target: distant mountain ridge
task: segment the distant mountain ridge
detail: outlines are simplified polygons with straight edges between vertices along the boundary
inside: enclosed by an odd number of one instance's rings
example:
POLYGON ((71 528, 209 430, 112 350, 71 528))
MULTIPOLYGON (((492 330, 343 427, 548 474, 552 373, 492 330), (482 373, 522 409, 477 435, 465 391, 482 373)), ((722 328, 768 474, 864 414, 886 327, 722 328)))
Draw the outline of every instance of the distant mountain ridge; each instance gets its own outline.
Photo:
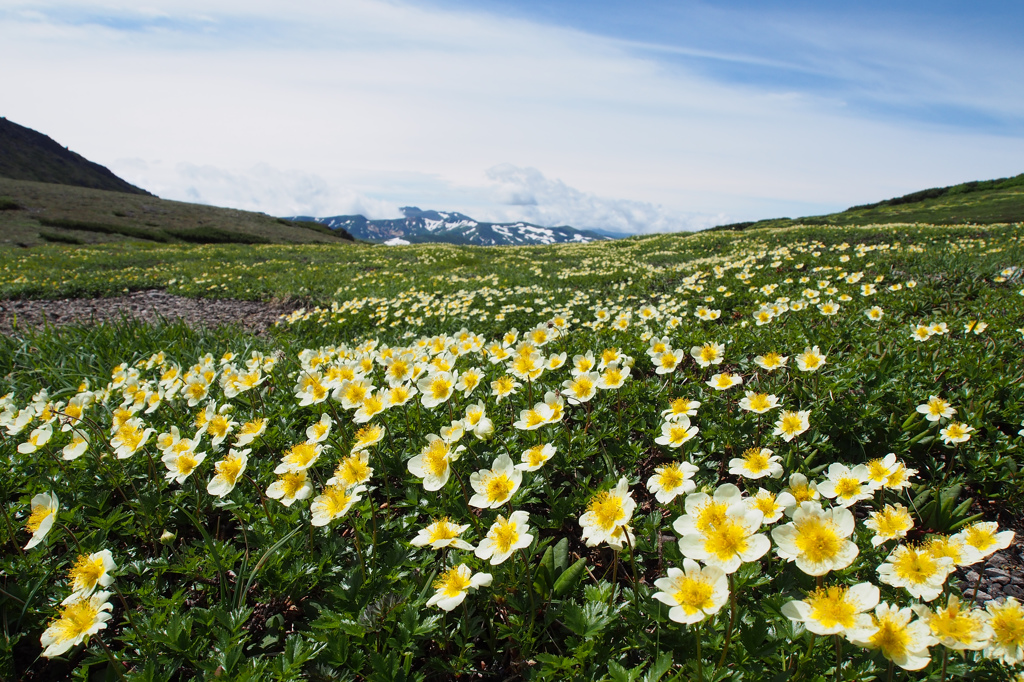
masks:
POLYGON ((154 196, 148 192, 121 179, 105 167, 90 161, 61 145, 48 136, 0 117, 0 177, 12 179, 74 186, 125 193, 154 196))
POLYGON ((371 220, 362 215, 344 215, 328 217, 295 216, 287 219, 294 221, 310 221, 335 229, 344 229, 355 237, 367 241, 392 245, 434 242, 488 246, 505 245, 533 245, 563 243, 584 243, 607 240, 611 238, 593 231, 575 229, 569 226, 545 227, 525 222, 503 223, 480 222, 458 212, 422 210, 417 207, 402 207, 404 218, 371 220))

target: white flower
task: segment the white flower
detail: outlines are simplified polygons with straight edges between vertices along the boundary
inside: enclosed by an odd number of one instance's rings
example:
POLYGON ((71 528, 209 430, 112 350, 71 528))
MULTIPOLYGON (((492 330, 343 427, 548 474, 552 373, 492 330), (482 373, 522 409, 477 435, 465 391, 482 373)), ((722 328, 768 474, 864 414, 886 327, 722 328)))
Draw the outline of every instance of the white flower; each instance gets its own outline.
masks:
POLYGON ((445 517, 433 521, 430 525, 418 531, 417 535, 410 543, 417 548, 429 545, 433 549, 441 549, 449 546, 464 550, 473 550, 473 546, 458 536, 469 528, 469 524, 463 525, 453 524, 449 518, 445 517))
POLYGON ((864 640, 874 634, 877 629, 867 612, 874 608, 878 603, 880 594, 877 586, 864 582, 848 588, 840 585, 819 588, 808 594, 805 600, 794 600, 783 605, 781 610, 783 614, 792 620, 804 623, 808 631, 821 636, 840 634, 852 639, 864 640))
POLYGON ((470 483, 476 494, 467 502, 471 506, 482 508, 497 508, 506 503, 520 487, 522 480, 522 471, 514 466, 507 454, 501 454, 493 462, 491 470, 481 470, 471 474, 470 483))
POLYGON ((670 503, 677 495, 691 493, 697 488, 692 476, 698 471, 698 467, 689 462, 672 462, 668 464, 656 467, 655 472, 647 481, 647 486, 650 492, 654 494, 658 502, 664 504, 670 503))
POLYGON ((668 568, 667 577, 656 580, 654 584, 660 591, 652 595, 655 599, 671 607, 669 611, 669 617, 672 621, 687 624, 691 624, 703 621, 706 617, 717 613, 728 600, 729 594, 727 574, 718 567, 708 566, 701 568, 699 564, 691 559, 683 558, 683 570, 673 567, 668 568))
POLYGON ((533 542, 533 535, 529 534, 530 527, 528 523, 529 515, 526 511, 514 511, 507 519, 500 514, 490 529, 475 551, 475 555, 481 559, 489 559, 491 565, 498 565, 505 561, 515 550, 527 547, 533 542))
POLYGON ((437 606, 445 611, 451 611, 460 605, 464 601, 469 590, 491 585, 493 575, 486 573, 479 573, 473 574, 470 568, 462 563, 442 574, 433 584, 436 592, 427 602, 427 606, 437 606))
POLYGON ((31 501, 31 509, 29 517, 26 523, 26 529, 33 535, 23 549, 30 549, 39 544, 50 530, 55 522, 60 503, 54 493, 42 493, 34 495, 31 501))

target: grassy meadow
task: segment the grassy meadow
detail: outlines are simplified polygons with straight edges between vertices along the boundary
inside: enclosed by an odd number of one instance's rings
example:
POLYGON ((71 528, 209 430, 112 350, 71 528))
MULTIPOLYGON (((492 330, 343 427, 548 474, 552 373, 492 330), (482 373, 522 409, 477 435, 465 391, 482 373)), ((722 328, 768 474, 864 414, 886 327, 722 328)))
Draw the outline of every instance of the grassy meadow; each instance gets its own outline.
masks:
POLYGON ((293 300, 298 310, 266 333, 136 322, 15 332, 0 338, 1 457, 0 678, 32 680, 689 680, 999 680, 1019 674, 1024 656, 1024 608, 1011 597, 975 606, 954 577, 1010 545, 1021 525, 1024 314, 1022 225, 799 227, 656 236, 593 244, 493 249, 439 245, 385 248, 351 244, 174 244, 131 242, 0 250, 0 298, 102 296, 155 287, 184 296, 293 300))

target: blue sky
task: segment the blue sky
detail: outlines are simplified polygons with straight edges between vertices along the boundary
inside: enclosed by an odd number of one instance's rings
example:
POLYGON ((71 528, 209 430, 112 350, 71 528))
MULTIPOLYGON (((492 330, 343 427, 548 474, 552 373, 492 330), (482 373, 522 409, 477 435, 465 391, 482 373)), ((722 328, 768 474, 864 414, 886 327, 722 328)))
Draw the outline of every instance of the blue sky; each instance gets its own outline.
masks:
POLYGON ((1024 173, 1024 2, 562 2, 311 0, 297 5, 275 0, 7 1, 0 8, 0 115, 36 129, 163 197, 262 211, 275 215, 360 213, 392 218, 403 205, 462 211, 479 219, 512 220, 640 232, 694 229, 739 220, 823 213, 928 187, 1024 173))

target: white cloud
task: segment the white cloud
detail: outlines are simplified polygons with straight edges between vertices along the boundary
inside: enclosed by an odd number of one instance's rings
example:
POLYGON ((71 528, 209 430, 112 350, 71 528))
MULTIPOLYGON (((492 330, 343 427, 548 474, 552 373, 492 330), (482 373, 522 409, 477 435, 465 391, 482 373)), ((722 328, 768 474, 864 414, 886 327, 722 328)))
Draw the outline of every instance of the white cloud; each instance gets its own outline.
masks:
POLYGON ((712 215, 674 211, 654 203, 601 197, 570 187, 560 180, 547 178, 538 169, 517 167, 511 164, 502 164, 487 170, 486 176, 496 184, 491 194, 502 207, 483 212, 478 218, 497 222, 521 220, 547 226, 569 225, 581 229, 595 228, 633 234, 702 229, 726 222, 723 214, 712 215))
POLYGON ((228 170, 211 165, 149 163, 141 159, 121 159, 110 165, 115 172, 161 197, 181 201, 264 212, 279 216, 361 214, 373 219, 401 217, 401 211, 394 203, 370 197, 350 188, 333 185, 319 175, 298 171, 282 171, 263 163, 237 170, 228 170))

